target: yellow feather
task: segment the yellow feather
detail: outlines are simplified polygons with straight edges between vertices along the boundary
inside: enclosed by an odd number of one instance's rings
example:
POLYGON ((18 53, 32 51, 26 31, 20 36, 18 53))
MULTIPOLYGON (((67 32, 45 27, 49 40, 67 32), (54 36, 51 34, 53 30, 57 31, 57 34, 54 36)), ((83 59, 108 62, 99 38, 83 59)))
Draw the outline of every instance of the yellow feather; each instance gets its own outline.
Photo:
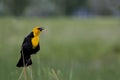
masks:
POLYGON ((39 43, 39 37, 37 36, 38 37, 33 37, 32 39, 32 43, 33 49, 37 47, 39 43))
POLYGON ((39 43, 39 39, 40 31, 38 28, 39 27, 35 27, 32 31, 33 32, 33 36, 34 36, 31 41, 32 43, 33 49, 37 47, 39 43))

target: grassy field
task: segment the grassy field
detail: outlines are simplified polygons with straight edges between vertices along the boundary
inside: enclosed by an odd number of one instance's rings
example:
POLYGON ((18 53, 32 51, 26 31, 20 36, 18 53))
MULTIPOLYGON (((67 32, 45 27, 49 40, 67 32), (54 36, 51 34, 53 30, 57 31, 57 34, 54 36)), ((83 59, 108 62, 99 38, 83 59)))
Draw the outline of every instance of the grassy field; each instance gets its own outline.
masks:
MULTIPOLYGON (((44 19, 40 18, 26 18, 28 19, 20 18, 15 18, 7 17, 5 18, 0 18, 0 80, 18 80, 19 77, 22 71, 22 68, 18 68, 17 69, 16 64, 20 56, 20 50, 22 42, 25 36, 31 31, 33 27, 37 25, 44 26, 45 28, 41 36, 41 51, 39 51, 37 55, 32 55, 33 65, 27 69, 28 75, 28 80, 120 80, 120 19, 114 18, 90 18, 86 19, 62 18, 48 18, 44 19)), ((22 76, 21 80, 24 80, 24 76, 22 76)))

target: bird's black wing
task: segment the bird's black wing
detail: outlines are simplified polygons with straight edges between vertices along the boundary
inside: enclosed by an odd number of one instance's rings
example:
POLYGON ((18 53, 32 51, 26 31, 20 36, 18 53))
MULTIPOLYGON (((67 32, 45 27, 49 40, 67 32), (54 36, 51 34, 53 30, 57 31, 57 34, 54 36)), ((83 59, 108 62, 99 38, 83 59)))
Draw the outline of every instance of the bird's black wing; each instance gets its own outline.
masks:
POLYGON ((24 40, 22 44, 21 51, 23 51, 24 54, 29 55, 27 54, 32 54, 33 53, 31 40, 33 36, 33 35, 32 31, 28 36, 24 38, 24 40))
POLYGON ((23 53, 28 55, 29 54, 33 54, 37 53, 40 49, 40 47, 39 43, 37 47, 33 49, 32 45, 31 40, 33 37, 33 33, 32 32, 26 37, 25 38, 22 44, 22 49, 20 50, 24 52, 23 53))
POLYGON ((24 40, 22 44, 21 51, 21 57, 18 62, 16 66, 19 67, 28 66, 32 64, 31 55, 33 53, 31 41, 31 35, 29 34, 28 36, 24 38, 24 40))

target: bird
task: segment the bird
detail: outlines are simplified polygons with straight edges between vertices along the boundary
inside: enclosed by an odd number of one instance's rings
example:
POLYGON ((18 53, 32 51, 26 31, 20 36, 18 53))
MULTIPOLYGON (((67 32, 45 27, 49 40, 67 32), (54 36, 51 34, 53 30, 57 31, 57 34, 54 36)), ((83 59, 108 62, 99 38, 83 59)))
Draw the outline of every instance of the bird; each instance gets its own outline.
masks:
POLYGON ((34 54, 36 54, 40 49, 40 37, 39 36, 44 29, 43 27, 34 27, 32 31, 24 38, 21 48, 20 52, 21 54, 20 58, 16 66, 19 67, 27 67, 31 65, 32 65, 31 55, 34 54))

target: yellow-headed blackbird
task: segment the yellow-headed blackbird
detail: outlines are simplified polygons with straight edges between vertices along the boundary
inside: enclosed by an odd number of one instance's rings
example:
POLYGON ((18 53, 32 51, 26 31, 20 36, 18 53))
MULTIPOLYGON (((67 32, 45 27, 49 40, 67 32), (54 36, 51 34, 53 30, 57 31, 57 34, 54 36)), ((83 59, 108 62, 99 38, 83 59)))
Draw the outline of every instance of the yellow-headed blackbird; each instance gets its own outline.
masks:
POLYGON ((43 28, 42 28, 37 27, 33 28, 32 32, 27 36, 25 38, 22 44, 21 50, 20 53, 21 51, 21 56, 16 66, 18 67, 22 67, 31 65, 32 63, 31 56, 32 54, 36 54, 40 49, 39 40, 40 40, 39 36, 43 29, 43 28))

